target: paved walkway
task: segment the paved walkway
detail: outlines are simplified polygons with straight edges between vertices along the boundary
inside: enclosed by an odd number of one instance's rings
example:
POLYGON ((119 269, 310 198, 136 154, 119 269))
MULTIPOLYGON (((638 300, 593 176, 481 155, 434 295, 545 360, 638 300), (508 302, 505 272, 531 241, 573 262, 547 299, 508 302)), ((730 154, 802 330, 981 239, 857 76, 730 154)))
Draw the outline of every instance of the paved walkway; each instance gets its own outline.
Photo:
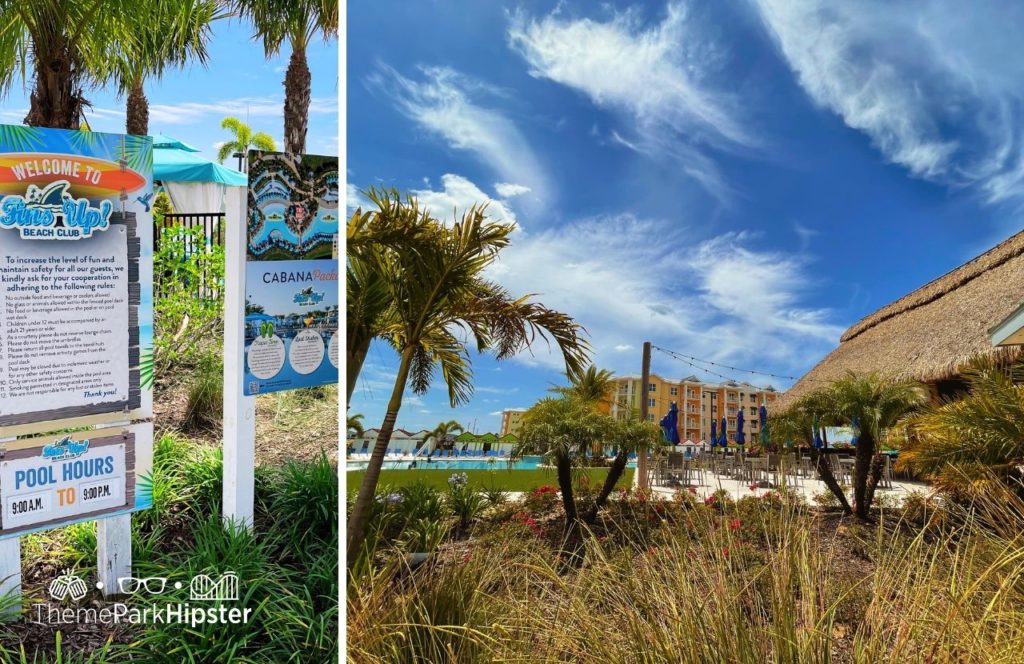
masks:
MULTIPOLYGON (((750 489, 750 481, 733 479, 731 476, 715 474, 710 471, 698 471, 691 485, 674 484, 666 486, 659 485, 652 487, 656 495, 669 497, 679 490, 686 490, 687 486, 692 486, 702 500, 720 489, 726 490, 735 500, 747 496, 761 496, 777 487, 769 487, 750 489)), ((927 492, 930 488, 927 483, 894 479, 891 489, 880 486, 876 489, 876 500, 894 500, 898 503, 902 503, 909 493, 915 491, 927 492)), ((830 493, 826 485, 820 480, 800 477, 794 486, 791 478, 787 477, 789 489, 800 492, 808 502, 813 504, 813 497, 817 494, 830 493)))

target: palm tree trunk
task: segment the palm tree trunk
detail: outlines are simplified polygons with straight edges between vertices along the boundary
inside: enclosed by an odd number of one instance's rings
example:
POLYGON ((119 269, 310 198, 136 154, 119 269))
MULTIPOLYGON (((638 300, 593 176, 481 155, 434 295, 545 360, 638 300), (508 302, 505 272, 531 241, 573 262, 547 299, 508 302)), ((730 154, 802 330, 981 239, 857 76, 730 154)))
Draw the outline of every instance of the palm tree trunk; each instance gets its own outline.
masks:
POLYGON ((578 517, 573 492, 571 468, 571 462, 568 454, 559 454, 556 460, 557 477, 561 494, 566 520, 564 532, 564 542, 569 543, 575 541, 578 530, 578 517))
POLYGON ((854 469, 854 507, 856 515, 862 519, 868 519, 869 515, 870 502, 867 493, 867 481, 875 446, 874 440, 868 435, 862 433, 857 442, 854 469))
POLYGON ((129 92, 126 103, 126 133, 143 136, 148 135, 148 122, 149 118, 148 101, 144 94, 144 81, 140 80, 133 84, 129 92))
POLYGON ((304 48, 297 48, 294 44, 284 83, 285 90, 284 111, 284 130, 285 152, 292 154, 302 154, 305 150, 309 108, 311 97, 311 76, 304 48))
POLYGON ((623 474, 627 464, 628 456, 626 452, 622 449, 618 454, 609 470, 603 487, 594 504, 584 517, 584 521, 588 526, 592 526, 595 522, 599 511, 606 503, 608 498, 619 480, 623 474))
POLYGON ((385 454, 390 441, 401 405, 404 392, 407 381, 414 349, 410 347, 403 351, 393 390, 384 420, 382 424, 355 502, 347 523, 347 564, 350 568, 355 562, 360 552, 365 536, 365 529, 370 505, 374 498, 385 454))
POLYGON ((883 471, 885 462, 884 455, 880 454, 874 454, 871 459, 865 492, 865 503, 869 509, 873 502, 875 492, 883 471))
POLYGON ((30 126, 69 129, 79 129, 82 109, 85 102, 75 72, 75 65, 71 60, 64 45, 51 43, 42 48, 34 43, 34 81, 29 111, 24 120, 25 124, 30 126))
POLYGON ((810 447, 810 453, 812 461, 821 479, 835 496, 839 501, 843 509, 846 514, 851 514, 852 510, 842 489, 836 480, 824 455, 812 445, 810 447))
POLYGON ((368 351, 373 337, 369 337, 362 343, 351 345, 347 348, 346 353, 347 392, 346 403, 351 402, 351 397, 355 387, 363 364, 368 353, 368 351))

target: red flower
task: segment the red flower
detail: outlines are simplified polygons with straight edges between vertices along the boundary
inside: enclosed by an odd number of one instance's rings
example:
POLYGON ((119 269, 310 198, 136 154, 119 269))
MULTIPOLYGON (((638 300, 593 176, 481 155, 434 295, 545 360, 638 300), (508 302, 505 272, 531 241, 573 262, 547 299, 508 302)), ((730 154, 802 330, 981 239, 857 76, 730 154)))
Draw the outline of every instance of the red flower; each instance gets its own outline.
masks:
POLYGON ((729 548, 727 547, 723 547, 722 550, 723 555, 726 557, 730 556, 729 555, 729 548))
POLYGON ((741 522, 739 518, 734 518, 730 523, 730 529, 734 530, 738 530, 741 526, 741 522))
POLYGON ((462 562, 465 563, 469 562, 471 556, 468 554, 464 554, 462 557, 462 562))
POLYGON ((710 495, 712 496, 708 496, 705 500, 705 505, 714 505, 716 501, 716 499, 714 495, 710 495))
POLYGON ((749 485, 749 489, 751 490, 755 490, 758 488, 758 484, 757 483, 753 483, 749 485))

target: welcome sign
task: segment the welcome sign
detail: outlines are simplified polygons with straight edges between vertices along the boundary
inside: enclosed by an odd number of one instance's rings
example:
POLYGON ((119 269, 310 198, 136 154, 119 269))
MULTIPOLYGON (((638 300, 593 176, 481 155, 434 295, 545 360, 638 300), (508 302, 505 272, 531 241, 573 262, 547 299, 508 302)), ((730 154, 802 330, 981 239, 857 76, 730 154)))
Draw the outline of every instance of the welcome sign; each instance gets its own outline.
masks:
POLYGON ((148 204, 152 194, 152 141, 147 137, 0 125, 0 438, 16 426, 18 434, 58 429, 65 420, 107 413, 131 414, 134 419, 150 416, 152 399, 142 369, 152 343, 152 219, 148 204))

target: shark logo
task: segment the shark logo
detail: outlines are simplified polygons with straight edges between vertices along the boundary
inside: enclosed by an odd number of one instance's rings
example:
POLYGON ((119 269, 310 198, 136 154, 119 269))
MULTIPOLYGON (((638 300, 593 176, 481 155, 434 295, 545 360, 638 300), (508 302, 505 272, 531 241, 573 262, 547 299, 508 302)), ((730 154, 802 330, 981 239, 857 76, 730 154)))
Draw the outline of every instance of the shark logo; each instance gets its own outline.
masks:
POLYGON ((45 239, 72 240, 88 238, 94 232, 108 229, 113 206, 110 200, 101 200, 98 207, 93 207, 87 198, 76 199, 69 193, 70 183, 66 180, 58 180, 41 187, 34 184, 28 184, 25 196, 9 195, 0 199, 0 228, 17 229, 23 239, 45 239))
POLYGON ((87 452, 89 448, 90 440, 85 440, 78 442, 72 440, 70 436, 65 436, 64 438, 44 446, 42 453, 43 458, 53 461, 57 461, 75 458, 87 452))
POLYGON ((294 295, 293 302, 301 306, 313 306, 323 301, 324 297, 324 293, 314 291, 312 285, 300 291, 294 295))

